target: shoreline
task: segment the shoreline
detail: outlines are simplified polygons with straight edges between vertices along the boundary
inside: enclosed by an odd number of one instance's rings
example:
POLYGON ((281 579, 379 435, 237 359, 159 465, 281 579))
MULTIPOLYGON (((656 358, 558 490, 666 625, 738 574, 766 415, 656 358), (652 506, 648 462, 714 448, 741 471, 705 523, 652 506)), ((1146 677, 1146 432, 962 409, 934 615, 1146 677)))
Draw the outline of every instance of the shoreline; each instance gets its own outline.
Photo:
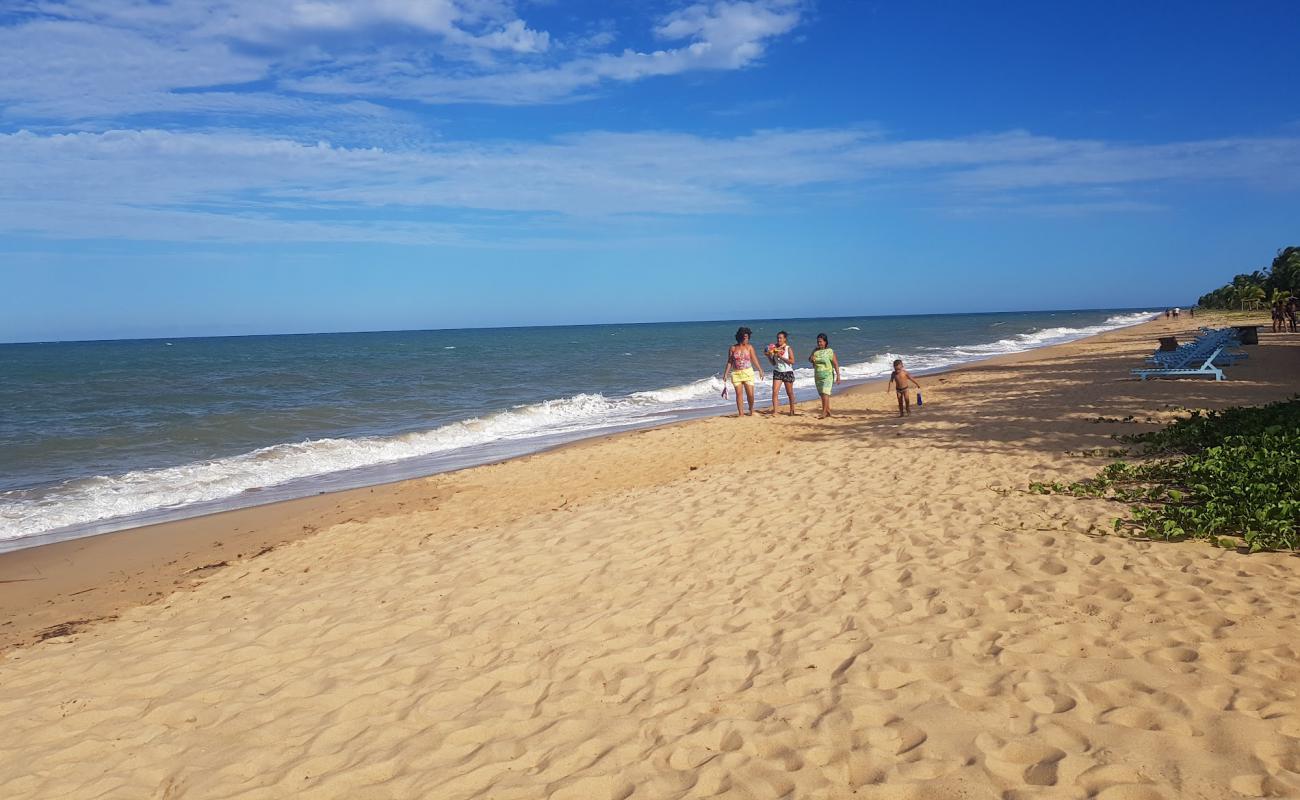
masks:
MULTIPOLYGON (((96 513, 92 498, 67 489, 69 482, 51 488, 45 511, 28 510, 34 517, 24 519, 20 501, 12 537, 0 539, 0 553, 305 497, 420 478, 531 454, 585 439, 729 413, 730 402, 716 400, 716 390, 722 387, 715 376, 701 397, 698 385, 710 383, 708 378, 652 390, 593 396, 605 408, 602 414, 580 407, 579 414, 590 414, 584 423, 571 426, 562 413, 557 430, 525 423, 530 429, 521 438, 509 432, 525 411, 548 414, 551 403, 561 408, 589 397, 585 392, 481 412, 472 419, 429 422, 433 427, 403 434, 333 438, 324 434, 316 439, 260 445, 245 441, 246 452, 167 466, 142 467, 137 478, 143 488, 120 486, 122 478, 138 474, 125 465, 103 477, 115 503, 140 509, 101 519, 86 519, 96 513), (476 434, 459 426, 471 423, 507 427, 498 438, 386 460, 343 466, 341 462, 291 465, 284 460, 329 443, 324 452, 355 450, 359 445, 391 447, 409 435, 434 442, 442 435, 457 437, 476 434), (219 495, 197 500, 186 492, 162 492, 148 485, 184 487, 191 480, 221 483, 237 461, 266 454, 266 462, 277 466, 258 483, 242 478, 219 495), (644 402, 642 395, 671 394, 685 390, 696 393, 685 405, 657 398, 641 411, 619 409, 620 404, 644 402), (154 494, 142 506, 136 491, 154 494), (288 467, 288 474, 274 474, 288 467)), ((982 352, 988 345, 956 345, 935 363, 932 356, 917 350, 911 371, 918 376, 942 372, 991 358, 1036 350, 1052 345, 1020 340, 1043 330, 1051 339, 1074 335, 1056 345, 1084 338, 1111 324, 1129 327, 1134 319, 1153 316, 1123 311, 1108 312, 1111 316, 1096 325, 1035 329, 995 342, 1013 349, 982 352)), ((846 365, 844 389, 885 377, 880 369, 889 356, 883 351, 846 365)), ((800 400, 816 400, 809 369, 795 395, 800 400)), ((1052 317, 1061 312, 1040 312, 1052 317)))
MULTIPOLYGON (((155 602, 172 592, 192 588, 213 572, 237 560, 254 558, 332 526, 374 515, 377 509, 406 506, 411 493, 457 491, 457 482, 472 481, 479 471, 506 464, 525 464, 558 452, 600 446, 603 442, 659 430, 685 428, 712 420, 735 418, 724 411, 703 416, 572 440, 536 451, 448 471, 225 510, 41 544, 0 553, 0 635, 0 651, 33 642, 51 631, 82 628, 97 621, 115 618, 123 609, 155 602)), ((1050 358, 1058 351, 1119 334, 1196 328, 1190 317, 1174 321, 1161 318, 1063 343, 981 359, 918 376, 931 380, 981 369, 1015 365, 1050 358)), ((884 384, 884 379, 861 382, 836 393, 837 398, 864 396, 868 389, 884 384)), ((819 401, 812 399, 796 403, 807 419, 819 401)), ((774 422, 763 417, 753 420, 759 424, 774 422)))
POLYGON ((0 722, 10 733, 0 748, 0 793, 7 797, 420 797, 433 785, 445 800, 667 796, 923 797, 1060 795, 1074 797, 1299 796, 1300 590, 1294 553, 1243 554, 1197 542, 1170 544, 1108 534, 1113 502, 1024 492, 1028 480, 1085 478, 1109 459, 1081 455, 1122 434, 1151 429, 1193 408, 1251 405, 1290 397, 1300 386, 1300 336, 1265 333, 1225 381, 1132 381, 1128 373, 1164 334, 1215 319, 1153 323, 923 378, 926 407, 901 421, 878 382, 836 395, 836 418, 741 419, 718 417, 606 437, 460 472, 200 519, 243 539, 171 532, 195 544, 185 563, 133 565, 73 554, 54 564, 93 561, 112 582, 17 606, 14 592, 53 586, 42 580, 0 584, 10 634, 80 602, 84 617, 63 616, 44 642, 0 651, 0 722), (156 581, 147 604, 128 603, 125 581, 156 581))

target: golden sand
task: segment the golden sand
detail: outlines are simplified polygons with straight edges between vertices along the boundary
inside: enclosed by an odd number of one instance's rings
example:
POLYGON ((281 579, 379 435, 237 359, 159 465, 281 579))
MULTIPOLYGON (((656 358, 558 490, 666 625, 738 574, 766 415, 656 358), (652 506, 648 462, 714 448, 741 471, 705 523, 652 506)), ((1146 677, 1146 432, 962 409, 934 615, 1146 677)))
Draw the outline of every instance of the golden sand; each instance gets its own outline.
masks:
MULTIPOLYGON (((0 579, 45 565, 77 576, 42 594, 26 582, 0 584, 13 642, 63 613, 113 618, 0 655, 0 798, 1085 798, 1300 797, 1300 558, 1133 540, 1106 534, 1120 507, 1105 501, 1025 494, 1028 481, 1080 479, 1107 462, 1077 452, 1114 446, 1110 435, 1149 429, 1181 409, 1284 399, 1300 389, 1300 337, 1266 334, 1226 382, 1128 380, 1158 333, 1191 329, 1184 317, 921 379, 927 404, 905 421, 893 416, 893 396, 877 383, 835 396, 836 419, 817 421, 809 403, 798 418, 715 418, 597 440, 506 463, 276 507, 154 530, 191 536, 174 561, 98 570, 70 543, 52 563, 30 553, 0 560, 0 579), (298 538, 255 558, 249 528, 265 539, 298 538), (141 606, 143 580, 169 591, 141 606)), ((101 547, 127 547, 129 532, 101 547)))

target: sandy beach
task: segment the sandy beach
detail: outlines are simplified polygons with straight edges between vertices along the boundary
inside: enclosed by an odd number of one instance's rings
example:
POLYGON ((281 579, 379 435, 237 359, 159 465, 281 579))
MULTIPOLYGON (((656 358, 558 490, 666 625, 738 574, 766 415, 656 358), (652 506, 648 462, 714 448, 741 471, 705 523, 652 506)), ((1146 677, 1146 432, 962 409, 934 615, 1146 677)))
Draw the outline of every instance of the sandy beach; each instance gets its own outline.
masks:
POLYGON ((597 439, 498 464, 0 555, 0 798, 1006 798, 1150 799, 1300 796, 1300 557, 1133 540, 1108 533, 1121 507, 1105 501, 1025 493, 1029 481, 1082 479, 1108 461, 1082 452, 1117 446, 1111 435, 1151 429, 1180 411, 1282 400, 1300 391, 1300 337, 1265 333, 1225 381, 1133 381, 1128 374, 1165 334, 1186 335, 1209 318, 1184 316, 922 378, 926 405, 901 421, 880 382, 836 394, 836 419, 817 421, 813 402, 798 417, 714 418, 597 439))

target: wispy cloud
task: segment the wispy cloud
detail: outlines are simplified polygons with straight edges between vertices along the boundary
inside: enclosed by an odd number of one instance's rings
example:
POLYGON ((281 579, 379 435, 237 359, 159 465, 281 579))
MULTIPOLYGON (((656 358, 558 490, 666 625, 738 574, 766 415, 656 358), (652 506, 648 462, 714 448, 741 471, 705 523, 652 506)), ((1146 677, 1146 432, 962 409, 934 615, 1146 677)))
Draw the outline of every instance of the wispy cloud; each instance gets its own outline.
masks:
POLYGON ((1073 144, 1052 158, 1041 162, 985 165, 964 172, 953 179, 955 185, 976 190, 1027 189, 1048 186, 1089 186, 1187 180, 1234 180, 1295 185, 1300 173, 1300 140, 1289 138, 1254 139, 1232 138, 1206 141, 1124 146, 1110 145, 1098 142, 1084 142, 1073 144))
POLYGON ((429 103, 476 102, 527 104, 561 100, 609 81, 626 82, 693 71, 738 69, 751 65, 763 55, 768 40, 792 31, 800 19, 799 5, 781 0, 758 2, 719 2, 693 5, 664 17, 653 30, 657 38, 675 45, 647 52, 632 50, 579 57, 550 66, 533 64, 472 74, 413 69, 410 61, 374 61, 285 81, 287 87, 318 94, 342 94, 414 99, 429 103))
POLYGON ((787 202, 792 193, 823 192, 836 205, 849 208, 858 190, 894 201, 966 213, 976 209, 1072 214, 1153 208, 1162 191, 1217 182, 1300 183, 1300 138, 1236 139, 1156 144, 1121 144, 1051 138, 1018 132, 939 139, 893 140, 873 128, 761 131, 728 139, 662 132, 631 133, 591 132, 537 142, 441 142, 408 149, 350 148, 235 131, 200 133, 136 130, 50 135, 24 131, 0 137, 0 232, 64 238, 105 237, 139 239, 443 242, 506 239, 550 225, 582 226, 593 232, 616 226, 619 217, 651 215, 666 219, 758 211, 787 202))
POLYGON ((664 15, 644 19, 642 31, 665 45, 647 52, 624 46, 609 28, 564 38, 533 26, 507 0, 304 0, 292 3, 232 0, 150 2, 129 0, 27 0, 0 18, 0 105, 6 118, 25 121, 80 120, 157 113, 276 113, 288 107, 364 99, 449 103, 532 104, 567 100, 605 85, 703 70, 734 70, 756 64, 772 41, 793 31, 801 21, 801 0, 714 0, 681 7, 664 15))

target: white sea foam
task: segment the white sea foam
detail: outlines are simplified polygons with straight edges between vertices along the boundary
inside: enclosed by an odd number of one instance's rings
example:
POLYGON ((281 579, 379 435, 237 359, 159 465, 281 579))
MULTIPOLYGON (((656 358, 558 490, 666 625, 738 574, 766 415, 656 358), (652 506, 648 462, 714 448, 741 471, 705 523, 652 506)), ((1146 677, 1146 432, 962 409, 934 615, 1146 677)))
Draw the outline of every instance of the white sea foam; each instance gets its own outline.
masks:
MULTIPOLYGON (((845 381, 866 380, 889 374, 892 370, 892 361, 900 356, 893 353, 887 353, 876 356, 865 362, 850 364, 841 364, 841 376, 845 381)), ((812 370, 808 371, 811 380, 812 370)))
MULTIPOLYGON (((486 416, 454 422, 426 431, 393 436, 321 439, 274 445, 235 456, 171 467, 77 480, 43 492, 19 490, 0 494, 0 540, 10 540, 56 530, 231 498, 301 479, 459 451, 468 452, 500 442, 554 441, 556 437, 572 437, 625 427, 691 410, 730 407, 731 401, 719 397, 724 384, 717 375, 680 385, 615 397, 598 394, 582 394, 520 406, 486 416)), ((1017 352, 1075 339, 1153 319, 1155 312, 1113 316, 1099 325, 1081 328, 1051 327, 988 343, 917 351, 904 356, 913 371, 935 370, 994 355, 1017 352)), ((896 353, 882 353, 862 362, 841 365, 842 377, 850 383, 887 376, 896 353)), ((809 390, 813 385, 813 370, 799 367, 796 371, 796 389, 809 390)), ((766 385, 759 390, 766 397, 766 385)))
POLYGON ((598 394, 583 394, 524 406, 481 417, 456 422, 428 431, 387 437, 335 438, 280 444, 229 457, 159 469, 133 471, 114 476, 101 476, 69 482, 54 491, 26 498, 21 490, 0 495, 0 540, 29 536, 50 530, 228 498, 294 480, 475 447, 502 440, 594 431, 634 423, 658 404, 633 398, 611 399, 598 394))
POLYGON ((655 390, 633 393, 630 397, 635 401, 666 404, 680 404, 719 396, 724 384, 720 377, 712 376, 684 385, 655 390))
POLYGON ((961 361, 967 361, 974 358, 1013 353, 1074 340, 1150 320, 1156 317, 1154 311, 1108 317, 1102 324, 1080 328, 1052 327, 1024 333, 990 343, 931 349, 932 352, 947 353, 961 361))

